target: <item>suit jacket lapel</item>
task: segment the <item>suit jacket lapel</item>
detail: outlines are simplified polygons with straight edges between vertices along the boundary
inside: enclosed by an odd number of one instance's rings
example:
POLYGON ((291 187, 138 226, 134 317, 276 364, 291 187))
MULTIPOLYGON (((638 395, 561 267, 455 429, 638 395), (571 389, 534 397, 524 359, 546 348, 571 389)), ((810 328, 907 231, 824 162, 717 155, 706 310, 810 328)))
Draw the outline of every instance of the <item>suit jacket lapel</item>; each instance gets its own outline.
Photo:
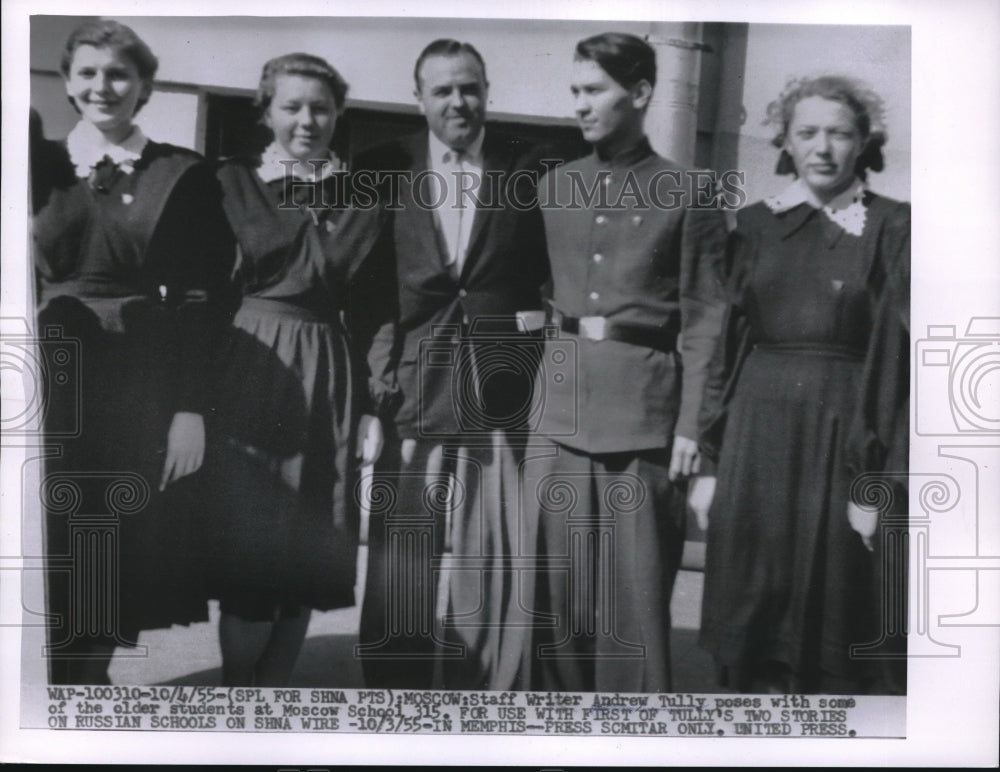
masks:
POLYGON ((491 217, 506 208, 506 198, 504 188, 510 160, 509 154, 503 146, 491 140, 491 133, 487 131, 483 147, 483 178, 480 186, 477 205, 472 224, 466 256, 461 275, 467 278, 482 252, 482 242, 485 236, 486 227, 491 217), (494 182, 496 171, 504 172, 498 182, 494 182), (489 176, 492 169, 494 177, 489 176), (484 206, 479 206, 480 201, 484 206))
POLYGON ((426 130, 408 138, 404 142, 410 161, 409 169, 410 177, 407 183, 409 196, 402 201, 408 218, 413 223, 417 238, 423 241, 425 248, 419 251, 424 254, 436 254, 438 258, 438 267, 444 268, 446 253, 433 209, 425 205, 434 202, 433 192, 430 187, 428 159, 428 134, 426 130))

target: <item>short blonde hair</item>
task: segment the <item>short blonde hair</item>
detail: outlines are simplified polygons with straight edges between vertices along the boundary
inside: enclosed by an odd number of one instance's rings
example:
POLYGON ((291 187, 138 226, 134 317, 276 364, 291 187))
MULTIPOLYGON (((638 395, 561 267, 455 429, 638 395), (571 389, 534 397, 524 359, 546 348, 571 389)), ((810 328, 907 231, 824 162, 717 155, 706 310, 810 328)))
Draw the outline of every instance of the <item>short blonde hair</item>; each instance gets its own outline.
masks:
POLYGON ((336 69, 320 57, 304 53, 291 53, 271 59, 264 64, 255 100, 255 104, 262 113, 266 111, 274 97, 276 80, 279 75, 295 75, 315 78, 325 83, 330 90, 335 102, 338 112, 343 110, 348 90, 348 84, 336 69))

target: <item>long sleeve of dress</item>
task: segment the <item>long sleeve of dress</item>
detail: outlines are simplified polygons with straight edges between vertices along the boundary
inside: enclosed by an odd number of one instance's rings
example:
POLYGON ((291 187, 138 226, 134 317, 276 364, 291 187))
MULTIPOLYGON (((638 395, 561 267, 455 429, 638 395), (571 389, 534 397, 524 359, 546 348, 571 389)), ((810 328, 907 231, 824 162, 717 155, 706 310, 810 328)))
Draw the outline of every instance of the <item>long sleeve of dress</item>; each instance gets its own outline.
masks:
POLYGON ((394 345, 398 303, 391 223, 389 213, 381 212, 377 222, 379 233, 370 253, 352 279, 347 296, 347 323, 362 360, 366 385, 362 397, 361 412, 386 418, 399 390, 394 378, 394 345))
POLYGON ((187 170, 177 182, 156 226, 147 255, 147 291, 167 304, 172 313, 170 349, 173 360, 175 411, 205 413, 209 396, 211 363, 230 310, 225 302, 227 282, 230 273, 234 251, 232 239, 221 205, 221 192, 210 167, 200 162, 187 170))
POLYGON ((869 283, 875 307, 874 323, 865 361, 857 407, 846 438, 846 457, 851 475, 877 471, 904 473, 907 468, 909 429, 909 353, 910 207, 901 203, 887 222, 880 237, 877 261, 869 283))
POLYGON ((680 298, 681 328, 680 350, 683 369, 681 403, 674 434, 693 439, 697 437, 697 428, 699 411, 709 373, 709 366, 721 332, 726 306, 723 278, 727 239, 725 217, 719 209, 704 210, 692 209, 686 213, 681 238, 681 266, 679 294, 680 298))
POLYGON ((736 230, 729 235, 726 253, 726 294, 727 302, 722 321, 722 330, 710 361, 698 418, 699 448, 703 456, 702 472, 712 474, 719 457, 726 424, 727 414, 742 363, 746 357, 750 347, 748 322, 744 311, 744 291, 753 251, 752 240, 746 233, 736 230))

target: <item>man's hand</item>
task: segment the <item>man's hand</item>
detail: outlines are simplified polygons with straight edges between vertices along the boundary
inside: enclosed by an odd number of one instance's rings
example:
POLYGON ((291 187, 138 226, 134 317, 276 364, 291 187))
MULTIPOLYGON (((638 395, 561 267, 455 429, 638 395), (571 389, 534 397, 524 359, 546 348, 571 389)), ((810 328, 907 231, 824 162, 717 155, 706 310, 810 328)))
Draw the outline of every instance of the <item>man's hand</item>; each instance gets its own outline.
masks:
POLYGON ((674 481, 681 477, 688 477, 698 473, 700 466, 700 456, 697 443, 693 440, 678 435, 674 438, 668 475, 669 481, 674 481))
POLYGON ((204 422, 200 414, 187 412, 179 412, 174 415, 168 432, 166 457, 159 487, 162 492, 170 483, 199 470, 204 460, 205 440, 204 422))
POLYGON ((867 549, 873 551, 873 537, 877 526, 879 515, 878 509, 860 506, 852 502, 848 502, 847 511, 847 516, 852 529, 858 533, 867 549))
POLYGON ((383 445, 383 435, 381 423, 377 417, 370 415, 362 415, 359 422, 356 452, 356 457, 360 459, 361 466, 366 466, 376 463, 381 453, 383 445))
POLYGON ((689 484, 687 504, 695 515, 699 528, 707 530, 709 522, 709 511, 714 498, 716 486, 716 477, 712 476, 695 477, 689 484))

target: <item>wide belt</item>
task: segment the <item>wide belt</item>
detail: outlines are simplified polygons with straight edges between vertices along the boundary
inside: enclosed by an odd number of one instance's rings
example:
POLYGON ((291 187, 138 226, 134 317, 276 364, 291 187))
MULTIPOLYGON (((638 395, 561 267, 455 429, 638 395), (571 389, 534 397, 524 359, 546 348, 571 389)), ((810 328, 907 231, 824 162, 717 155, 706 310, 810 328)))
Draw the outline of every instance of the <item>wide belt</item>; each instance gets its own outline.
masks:
POLYGON ((660 327, 623 323, 609 320, 605 317, 591 316, 577 318, 558 315, 554 315, 553 321, 557 323, 561 331, 595 341, 612 340, 669 353, 676 351, 677 341, 680 332, 676 324, 660 327))

